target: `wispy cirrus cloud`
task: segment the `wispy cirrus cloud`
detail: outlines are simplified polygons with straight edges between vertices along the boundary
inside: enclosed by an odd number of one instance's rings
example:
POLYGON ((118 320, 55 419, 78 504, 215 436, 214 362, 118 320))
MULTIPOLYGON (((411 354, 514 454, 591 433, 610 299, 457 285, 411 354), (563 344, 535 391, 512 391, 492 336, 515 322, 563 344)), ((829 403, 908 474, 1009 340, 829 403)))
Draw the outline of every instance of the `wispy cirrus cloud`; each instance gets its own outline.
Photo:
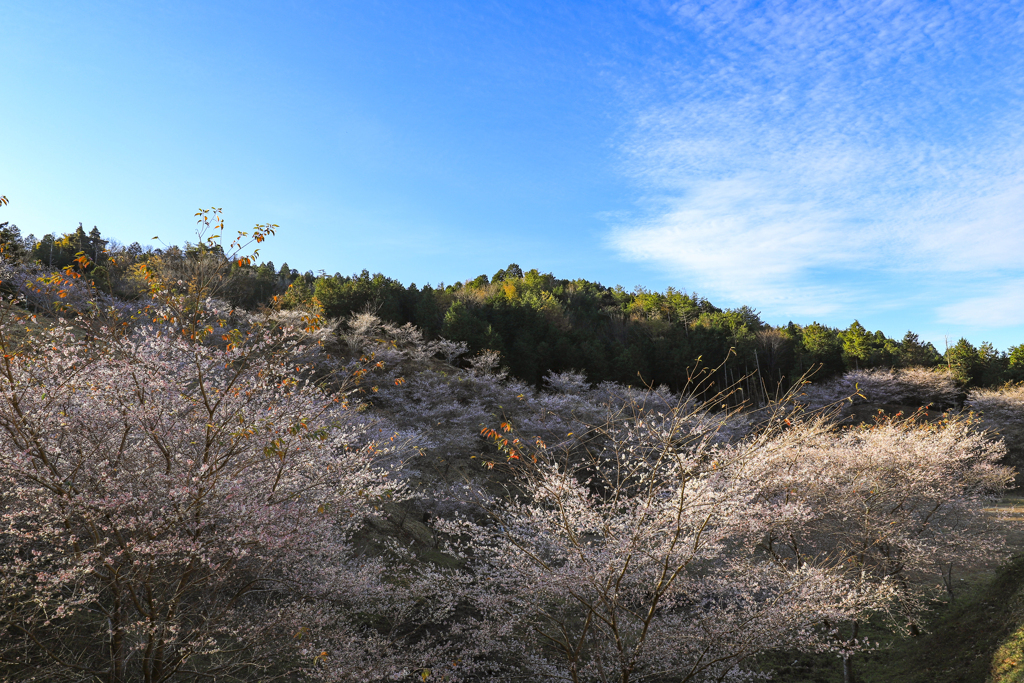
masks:
POLYGON ((934 320, 998 326, 1024 324, 1024 308, 969 305, 1024 275, 1024 171, 1024 27, 1021 2, 942 6, 923 2, 818 3, 680 2, 658 8, 672 28, 661 35, 645 70, 622 86, 634 115, 623 145, 624 169, 644 191, 638 214, 615 225, 608 240, 623 256, 668 270, 690 287, 737 303, 754 301, 766 311, 800 315, 854 314, 900 306, 928 307, 934 320), (948 290, 951 299, 935 305, 937 287, 948 290), (895 287, 907 293, 896 304, 890 295, 895 287))

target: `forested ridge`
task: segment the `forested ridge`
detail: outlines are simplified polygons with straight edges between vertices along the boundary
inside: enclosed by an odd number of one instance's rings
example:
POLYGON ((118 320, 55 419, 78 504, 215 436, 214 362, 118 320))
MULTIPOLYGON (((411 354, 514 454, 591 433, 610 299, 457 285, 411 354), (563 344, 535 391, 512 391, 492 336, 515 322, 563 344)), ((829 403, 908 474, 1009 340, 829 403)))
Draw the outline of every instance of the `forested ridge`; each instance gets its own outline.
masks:
MULTIPOLYGON (((198 243, 152 249, 120 245, 94 230, 35 240, 4 223, 0 234, 0 679, 16 681, 336 681, 669 683, 755 680, 770 672, 783 681, 852 680, 883 653, 875 638, 917 638, 935 611, 963 596, 961 575, 1007 558, 1006 525, 990 509, 1013 484, 1015 456, 1024 440, 1024 385, 1013 384, 1021 347, 1004 354, 962 342, 942 356, 910 334, 898 343, 862 329, 765 325, 752 309, 720 310, 693 293, 630 291, 509 268, 456 285, 417 288, 377 275, 317 277, 258 261, 258 248, 278 227, 261 224, 228 242, 219 210, 200 210, 198 243)), ((1016 675, 1008 654, 990 669, 1016 675)))
MULTIPOLYGON (((232 304, 250 311, 271 305, 314 312, 327 318, 346 318, 355 313, 371 312, 390 324, 414 324, 429 339, 441 337, 466 343, 472 354, 485 350, 497 351, 511 374, 538 387, 547 372, 583 371, 591 382, 611 381, 640 386, 666 386, 677 392, 685 386, 696 363, 717 370, 717 386, 741 384, 747 398, 781 395, 808 372, 818 380, 860 369, 946 366, 963 387, 990 387, 1024 380, 1024 343, 1000 352, 987 342, 976 347, 963 338, 941 351, 909 330, 901 339, 889 338, 880 331, 870 332, 856 320, 844 330, 815 323, 774 326, 765 323, 754 308, 721 309, 697 294, 672 289, 657 293, 638 286, 633 291, 580 279, 564 279, 534 269, 525 271, 514 263, 490 276, 484 274, 449 285, 404 286, 397 279, 364 270, 354 275, 304 273, 269 262, 228 262, 222 252, 213 251, 230 269, 221 295, 232 304)), ((138 265, 158 261, 166 268, 180 268, 181 261, 196 257, 202 245, 169 246, 155 249, 134 243, 126 247, 103 237, 95 226, 88 234, 82 227, 61 236, 22 237, 16 225, 0 224, 0 243, 8 260, 53 269, 68 267, 80 253, 89 259, 84 271, 100 290, 130 300, 142 293, 137 271, 138 265)))

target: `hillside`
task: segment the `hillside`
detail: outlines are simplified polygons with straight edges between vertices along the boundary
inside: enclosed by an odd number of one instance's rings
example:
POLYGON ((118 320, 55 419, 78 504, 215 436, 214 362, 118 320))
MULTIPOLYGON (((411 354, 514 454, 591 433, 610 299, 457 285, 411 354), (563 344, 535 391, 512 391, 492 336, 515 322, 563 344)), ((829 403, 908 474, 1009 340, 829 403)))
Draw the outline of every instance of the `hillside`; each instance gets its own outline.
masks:
MULTIPOLYGON (((723 388, 726 369, 692 364, 681 389, 597 381, 582 370, 544 373, 539 385, 511 373, 503 355, 367 313, 330 320, 319 303, 245 310, 224 299, 245 264, 206 246, 178 256, 152 253, 122 271, 115 258, 103 277, 85 258, 56 274, 6 261, 0 324, 0 421, 9 435, 1 449, 3 634, 0 670, 10 680, 79 680, 83 672, 110 679, 192 680, 197 674, 235 680, 619 680, 696 681, 735 678, 762 669, 812 680, 834 678, 836 661, 865 670, 932 637, 900 639, 930 628, 937 638, 954 611, 931 611, 946 567, 978 570, 1002 558, 1006 522, 988 512, 1012 483, 1006 447, 990 430, 1015 436, 1017 390, 978 391, 941 368, 858 371, 796 386, 782 401, 752 390, 750 377, 723 388), (856 419, 897 404, 915 408, 912 414, 856 419), (964 403, 982 408, 984 423, 956 409, 964 403), (864 637, 895 643, 875 653, 864 637)), ((1015 629, 1013 610, 972 628, 989 647, 1015 629)), ((1017 571, 1011 566, 976 599, 1010 592, 1017 571)), ((955 611, 972 599, 952 584, 955 611)))

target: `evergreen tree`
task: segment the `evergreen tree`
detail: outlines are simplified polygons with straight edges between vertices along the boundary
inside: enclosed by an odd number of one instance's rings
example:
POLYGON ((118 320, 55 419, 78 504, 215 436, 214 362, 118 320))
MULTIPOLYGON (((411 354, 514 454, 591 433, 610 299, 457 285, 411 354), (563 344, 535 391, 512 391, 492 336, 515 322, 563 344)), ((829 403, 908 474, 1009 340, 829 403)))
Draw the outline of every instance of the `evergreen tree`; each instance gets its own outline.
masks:
POLYGON ((504 269, 500 270, 491 278, 493 282, 500 282, 509 279, 523 279, 523 272, 521 268, 518 264, 512 263, 504 269))
POLYGON ((17 225, 6 222, 0 223, 0 252, 5 260, 17 262, 23 262, 27 255, 27 251, 19 229, 17 225))
POLYGON ((998 352, 990 342, 983 342, 978 349, 978 367, 976 383, 981 386, 996 386, 1006 381, 1008 362, 1008 356, 998 352))
POLYGON ((841 334, 843 358, 847 367, 852 369, 869 366, 872 353, 872 339, 867 331, 856 319, 848 329, 841 334))
POLYGON ((1024 382, 1024 344, 1011 346, 1008 351, 1007 357, 1006 380, 1014 382, 1024 382))
POLYGON ((100 263, 102 255, 105 250, 108 243, 105 239, 104 241, 97 226, 94 226, 88 235, 88 242, 86 251, 92 260, 96 263, 100 263))
POLYGON ((909 330, 899 343, 899 349, 897 355, 897 361, 902 367, 921 366, 930 367, 940 361, 941 357, 930 343, 922 343, 917 335, 909 330))
POLYGON ((954 346, 949 348, 945 354, 947 362, 954 378, 960 385, 973 386, 980 378, 982 367, 977 349, 964 338, 961 338, 954 346))
POLYGON ((814 322, 802 329, 802 338, 804 350, 808 357, 808 362, 803 369, 813 372, 814 379, 822 379, 829 376, 841 373, 844 369, 843 354, 843 346, 838 333, 835 329, 814 322))

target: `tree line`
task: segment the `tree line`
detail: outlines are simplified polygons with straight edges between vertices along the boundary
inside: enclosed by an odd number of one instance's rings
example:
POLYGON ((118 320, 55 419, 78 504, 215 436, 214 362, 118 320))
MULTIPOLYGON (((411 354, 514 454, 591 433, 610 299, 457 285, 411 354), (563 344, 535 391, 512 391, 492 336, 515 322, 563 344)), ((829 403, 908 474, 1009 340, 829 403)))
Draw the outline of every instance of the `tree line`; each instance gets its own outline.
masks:
MULTIPOLYGON (((581 279, 564 279, 513 263, 490 276, 484 274, 448 285, 404 285, 396 279, 366 270, 350 275, 303 272, 270 261, 229 263, 225 254, 214 249, 209 255, 223 259, 228 270, 223 296, 233 305, 252 311, 275 303, 286 309, 311 310, 330 318, 345 318, 355 313, 370 312, 390 323, 416 325, 428 339, 442 337, 467 344, 472 354, 496 350, 512 374, 538 387, 546 373, 579 370, 592 382, 613 381, 636 386, 665 386, 676 392, 685 386, 695 365, 716 369, 716 386, 741 386, 746 398, 762 399, 786 392, 794 381, 810 373, 819 380, 862 369, 946 366, 962 387, 990 387, 1024 380, 1024 343, 1000 352, 987 342, 977 347, 963 338, 941 352, 909 330, 901 339, 890 338, 880 331, 870 332, 857 319, 845 330, 817 323, 770 326, 751 306, 721 309, 702 296, 671 288, 659 293, 639 286, 631 291, 581 279)), ((87 274, 100 290, 129 300, 142 294, 138 270, 141 263, 173 272, 208 249, 202 245, 168 246, 156 249, 104 239, 96 227, 87 234, 81 225, 72 234, 22 237, 16 225, 0 224, 0 247, 7 259, 48 268, 67 268, 80 253, 88 258, 87 274)))

